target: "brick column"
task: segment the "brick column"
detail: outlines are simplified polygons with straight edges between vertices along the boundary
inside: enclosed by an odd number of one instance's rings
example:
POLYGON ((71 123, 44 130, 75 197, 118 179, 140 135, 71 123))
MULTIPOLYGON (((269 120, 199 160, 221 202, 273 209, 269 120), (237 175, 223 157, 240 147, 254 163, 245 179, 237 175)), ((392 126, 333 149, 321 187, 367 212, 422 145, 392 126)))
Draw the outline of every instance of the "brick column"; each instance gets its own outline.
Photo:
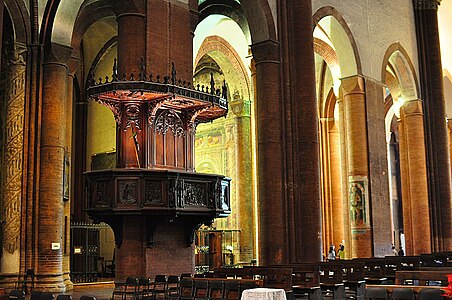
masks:
POLYGON ((323 182, 323 186, 322 193, 324 201, 323 214, 324 234, 325 238, 324 253, 328 252, 329 245, 332 243, 337 246, 345 239, 345 220, 348 210, 344 208, 344 204, 342 192, 341 152, 339 121, 331 117, 321 119, 320 125, 322 136, 322 163, 323 175, 321 178, 323 182))
POLYGON ((418 142, 424 140, 422 105, 421 100, 415 100, 404 103, 400 110, 399 131, 400 159, 400 163, 402 182, 402 195, 403 217, 404 229, 406 245, 406 255, 418 255, 431 252, 430 218, 428 213, 429 207, 428 199, 427 174, 425 159, 425 144, 418 142))
MULTIPOLYGON (((0 0, 0 24, 3 24, 4 6, 4 0, 0 0)), ((0 30, 0 53, 3 53, 2 47, 3 41, 3 30, 0 30)), ((1 65, 1 54, 0 56, 0 67, 1 65)))
POLYGON ((291 262, 317 261, 321 259, 322 249, 322 222, 320 188, 318 127, 318 108, 316 96, 316 85, 312 27, 312 4, 310 0, 303 1, 287 1, 286 7, 287 23, 287 32, 282 31, 281 35, 288 47, 288 53, 285 52, 287 64, 285 66, 290 85, 285 87, 288 93, 284 98, 284 117, 287 121, 285 139, 287 165, 288 183, 293 189, 288 197, 288 225, 290 229, 289 240, 291 247, 291 262))
POLYGON ((343 99, 344 109, 345 138, 348 168, 348 185, 347 189, 348 209, 350 213, 351 239, 351 257, 372 257, 372 242, 370 212, 369 189, 368 151, 366 109, 366 101, 364 85, 364 78, 360 76, 353 76, 342 79, 341 87, 341 91, 343 99))
POLYGON ((265 41, 251 46, 256 69, 256 85, 257 135, 258 143, 257 147, 258 153, 258 180, 259 198, 258 202, 260 218, 259 225, 259 262, 263 265, 287 263, 287 255, 286 207, 283 186, 283 165, 282 140, 283 126, 282 121, 281 92, 279 50, 279 45, 273 41, 265 41))
POLYGON ((450 251, 452 247, 452 224, 451 181, 450 158, 447 137, 444 91, 438 28, 437 10, 440 0, 412 0, 414 5, 418 55, 419 60, 421 96, 423 100, 425 139, 427 159, 427 166, 430 213, 432 233, 432 251, 450 251))
MULTIPOLYGON (((449 117, 447 121, 448 127, 448 141, 449 145, 450 157, 452 157, 452 119, 450 118, 449 117)), ((451 165, 451 172, 452 170, 452 163, 451 165)))
POLYGON ((38 232, 38 261, 37 270, 36 289, 54 292, 64 292, 66 288, 63 277, 63 254, 64 234, 62 221, 64 219, 63 184, 63 171, 66 140, 66 106, 68 101, 67 96, 67 65, 52 60, 44 63, 43 68, 42 114, 41 127, 39 191, 39 215, 37 224, 38 232), (59 249, 52 249, 52 242, 60 245, 59 249))
POLYGON ((73 285, 70 279, 70 229, 71 207, 71 202, 74 196, 69 192, 73 190, 71 182, 72 175, 72 166, 71 161, 74 162, 76 161, 71 159, 72 155, 72 145, 73 113, 73 89, 74 75, 70 73, 67 77, 66 116, 66 146, 63 177, 64 185, 63 191, 64 207, 64 215, 62 220, 63 232, 63 243, 62 247, 63 257, 63 275, 64 283, 66 286, 66 290, 73 290, 73 285))

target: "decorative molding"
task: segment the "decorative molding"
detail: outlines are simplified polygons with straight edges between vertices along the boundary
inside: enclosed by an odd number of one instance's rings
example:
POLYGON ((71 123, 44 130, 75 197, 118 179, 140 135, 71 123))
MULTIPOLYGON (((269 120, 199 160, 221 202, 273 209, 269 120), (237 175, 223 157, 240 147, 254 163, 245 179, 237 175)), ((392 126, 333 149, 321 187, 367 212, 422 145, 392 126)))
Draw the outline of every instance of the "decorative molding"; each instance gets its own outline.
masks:
POLYGON ((415 0, 413 1, 415 10, 438 10, 438 6, 440 5, 441 0, 415 0))
POLYGON ((99 98, 95 98, 94 100, 102 105, 103 105, 109 108, 112 112, 114 116, 116 122, 118 126, 121 125, 121 113, 120 104, 116 102, 112 101, 104 100, 99 98))
POLYGON ((126 131, 133 124, 136 129, 141 130, 140 119, 140 107, 138 104, 134 103, 130 103, 125 105, 126 126, 124 127, 124 131, 126 131))
POLYGON ((181 119, 174 110, 168 109, 170 110, 165 110, 160 114, 155 123, 155 131, 161 134, 166 134, 168 130, 171 130, 176 137, 182 137, 185 135, 185 131, 183 125, 183 123, 181 119))

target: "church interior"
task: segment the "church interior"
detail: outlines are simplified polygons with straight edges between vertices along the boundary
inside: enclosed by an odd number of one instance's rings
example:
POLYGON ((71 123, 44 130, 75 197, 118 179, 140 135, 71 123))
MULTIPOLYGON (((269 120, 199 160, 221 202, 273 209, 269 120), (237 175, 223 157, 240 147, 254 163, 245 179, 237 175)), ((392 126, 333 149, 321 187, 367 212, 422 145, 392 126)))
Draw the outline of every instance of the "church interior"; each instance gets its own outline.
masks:
POLYGON ((391 256, 416 257, 421 265, 432 256, 445 258, 442 273, 452 274, 451 136, 452 130, 452 4, 450 0, 337 1, 329 0, 288 1, 284 0, 0 0, 0 293, 18 289, 32 274, 34 290, 64 293, 79 285, 113 280, 121 283, 131 276, 153 278, 157 275, 205 274, 224 269, 238 269, 293 266, 312 263, 320 273, 330 260, 366 263, 391 256))

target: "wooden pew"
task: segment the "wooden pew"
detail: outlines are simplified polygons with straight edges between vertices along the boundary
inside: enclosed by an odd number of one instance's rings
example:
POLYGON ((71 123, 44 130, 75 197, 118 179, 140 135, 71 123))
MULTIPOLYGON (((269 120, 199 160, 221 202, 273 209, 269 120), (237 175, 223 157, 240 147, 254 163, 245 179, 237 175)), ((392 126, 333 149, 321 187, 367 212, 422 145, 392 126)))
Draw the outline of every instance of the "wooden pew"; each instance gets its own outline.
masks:
POLYGON ((396 285, 400 285, 404 284, 406 280, 410 280, 417 281, 420 286, 428 285, 429 282, 437 281, 442 283, 440 284, 446 287, 447 283, 447 274, 451 274, 449 270, 440 270, 443 268, 436 268, 439 270, 431 270, 427 271, 423 270, 407 271, 396 271, 396 285))
POLYGON ((334 299, 345 299, 345 287, 343 281, 343 265, 339 262, 333 262, 319 262, 320 270, 320 286, 323 294, 328 296, 331 292, 334 299))
POLYGON ((297 264, 283 265, 277 265, 273 267, 281 267, 292 268, 292 287, 293 293, 295 298, 303 297, 307 296, 309 300, 322 300, 323 298, 321 293, 320 284, 320 266, 316 263, 295 263, 297 264))
POLYGON ((343 280, 347 294, 353 297, 353 299, 362 300, 364 299, 365 293, 366 282, 365 281, 365 263, 352 260, 339 260, 338 262, 342 264, 343 268, 343 280))
POLYGON ((364 262, 365 266, 364 273, 365 271, 365 278, 366 284, 381 284, 387 281, 387 279, 385 273, 385 266, 386 262, 384 258, 357 258, 352 260, 355 260, 353 261, 364 262))

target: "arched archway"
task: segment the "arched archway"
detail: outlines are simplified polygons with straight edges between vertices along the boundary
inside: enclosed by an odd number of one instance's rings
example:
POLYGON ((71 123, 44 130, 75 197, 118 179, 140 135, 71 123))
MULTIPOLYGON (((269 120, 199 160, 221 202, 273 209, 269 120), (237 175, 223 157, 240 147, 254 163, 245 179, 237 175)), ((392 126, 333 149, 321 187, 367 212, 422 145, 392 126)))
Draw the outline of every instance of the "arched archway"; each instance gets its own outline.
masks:
POLYGON ((346 257, 351 257, 351 231, 349 219, 349 210, 347 184, 348 180, 346 158, 347 144, 344 129, 347 121, 344 117, 343 102, 340 93, 340 88, 342 84, 342 78, 346 77, 355 76, 361 72, 361 63, 354 39, 343 17, 332 7, 323 7, 314 13, 314 28, 313 33, 317 83, 317 95, 319 111, 321 183, 321 189, 323 220, 323 237, 324 253, 327 253, 330 244, 339 245, 345 241, 345 249, 346 257))
POLYGON ((228 176, 234 178, 231 184, 231 195, 232 215, 226 219, 218 219, 215 224, 217 230, 241 230, 238 243, 232 247, 235 261, 249 262, 256 257, 255 242, 255 217, 254 212, 255 200, 254 189, 255 185, 254 154, 252 138, 253 134, 253 113, 252 104, 253 98, 250 74, 246 64, 250 64, 248 53, 247 35, 235 21, 223 15, 211 15, 203 20, 198 26, 195 36, 194 84, 206 84, 210 79, 210 74, 213 73, 215 79, 221 78, 225 80, 228 86, 229 96, 229 115, 224 119, 217 120, 210 124, 202 124, 197 127, 196 142, 196 169, 203 169, 203 163, 207 158, 216 164, 216 168, 228 176))
POLYGON ((395 43, 388 48, 384 57, 382 68, 382 82, 386 84, 386 138, 388 145, 388 162, 390 188, 392 229, 394 238, 394 244, 398 247, 405 249, 408 255, 418 254, 422 252, 431 251, 429 221, 430 219, 428 215, 421 221, 414 217, 417 213, 428 211, 427 174, 425 160, 425 145, 418 142, 424 140, 424 134, 422 104, 418 95, 419 89, 413 65, 407 53, 399 43, 395 43))

